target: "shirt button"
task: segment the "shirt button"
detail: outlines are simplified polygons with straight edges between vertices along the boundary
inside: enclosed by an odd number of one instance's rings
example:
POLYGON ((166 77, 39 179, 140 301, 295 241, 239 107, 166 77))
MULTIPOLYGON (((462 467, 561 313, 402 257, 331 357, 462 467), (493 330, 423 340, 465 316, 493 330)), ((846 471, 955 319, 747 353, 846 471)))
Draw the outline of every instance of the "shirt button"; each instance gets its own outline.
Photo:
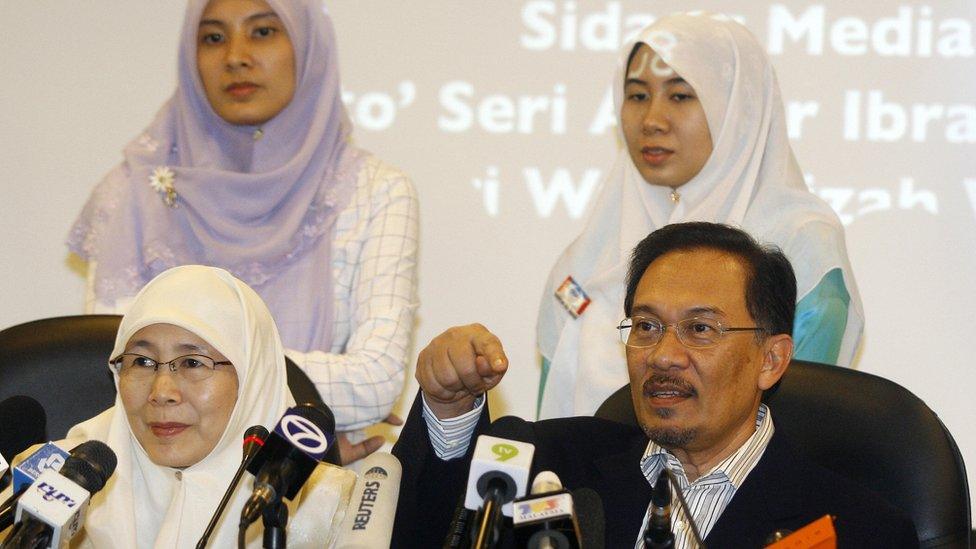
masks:
POLYGON ((176 471, 175 474, 176 479, 179 481, 183 480, 182 479, 182 471, 176 471))
POLYGON ((675 529, 679 531, 683 530, 685 528, 685 524, 684 522, 679 520, 675 522, 675 529))

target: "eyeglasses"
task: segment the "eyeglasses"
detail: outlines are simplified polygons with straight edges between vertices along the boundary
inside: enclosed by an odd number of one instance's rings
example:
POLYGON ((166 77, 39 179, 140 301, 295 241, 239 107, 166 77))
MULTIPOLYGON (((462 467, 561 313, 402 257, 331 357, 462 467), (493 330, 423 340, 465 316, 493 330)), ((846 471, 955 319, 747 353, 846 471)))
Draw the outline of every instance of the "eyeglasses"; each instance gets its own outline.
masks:
POLYGON ((763 331, 761 327, 725 327, 718 321, 713 319, 696 317, 688 318, 673 324, 663 324, 659 319, 644 317, 633 317, 623 319, 617 327, 621 340, 626 346, 636 348, 644 348, 656 346, 663 338, 668 328, 674 328, 677 337, 681 343, 690 348, 705 348, 717 345, 727 332, 763 331))
POLYGON ((147 381, 152 379, 160 366, 168 366, 171 371, 187 381, 200 381, 211 377, 219 365, 232 365, 231 361, 218 361, 203 355, 184 355, 167 362, 159 362, 151 358, 136 353, 123 353, 109 362, 119 375, 133 381, 147 381))

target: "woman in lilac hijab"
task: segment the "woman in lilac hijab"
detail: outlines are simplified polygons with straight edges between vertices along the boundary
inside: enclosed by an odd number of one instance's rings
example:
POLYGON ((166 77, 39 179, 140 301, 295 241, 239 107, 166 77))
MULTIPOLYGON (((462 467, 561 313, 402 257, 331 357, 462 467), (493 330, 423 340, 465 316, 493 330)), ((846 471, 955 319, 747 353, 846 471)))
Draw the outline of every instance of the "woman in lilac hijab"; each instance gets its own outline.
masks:
MULTIPOLYGON (((387 418, 401 390, 416 305, 415 286, 418 205, 413 185, 402 173, 348 142, 352 127, 342 103, 334 29, 319 0, 189 0, 179 48, 178 88, 146 130, 124 148, 124 160, 98 184, 69 234, 68 247, 88 262, 88 313, 123 313, 139 289, 160 272, 184 263, 222 267, 252 286, 270 307, 289 355, 310 377, 333 410, 339 430, 356 431, 387 418)), ((344 460, 355 459, 377 448, 382 440, 377 437, 344 448, 344 460)))

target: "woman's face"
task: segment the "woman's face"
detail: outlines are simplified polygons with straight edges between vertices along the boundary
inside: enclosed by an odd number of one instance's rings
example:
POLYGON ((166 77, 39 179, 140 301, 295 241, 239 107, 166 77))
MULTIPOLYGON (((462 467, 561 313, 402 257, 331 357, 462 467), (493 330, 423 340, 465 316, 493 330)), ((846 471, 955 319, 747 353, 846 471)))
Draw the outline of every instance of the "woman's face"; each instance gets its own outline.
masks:
POLYGON ((282 22, 264 0, 211 0, 202 14, 199 26, 197 44, 197 67, 210 105, 221 118, 234 125, 261 125, 274 117, 290 103, 296 89, 295 58, 292 43, 282 22))
POLYGON ((712 151, 712 141, 705 113, 694 89, 660 59, 648 45, 641 43, 632 57, 625 76, 624 95, 621 117, 623 132, 631 158, 644 180, 653 185, 679 187, 694 177, 703 167, 712 151))
MULTIPOLYGON (((119 392, 132 431, 153 462, 159 465, 171 467, 186 467, 197 463, 209 454, 223 434, 235 405, 238 392, 238 378, 234 365, 218 365, 211 376, 197 381, 188 380, 165 365, 160 365, 155 374, 147 379, 135 380, 124 371, 119 376, 119 392)), ((218 362, 227 361, 226 357, 201 338, 178 326, 167 324, 154 324, 138 330, 130 339, 123 352, 139 354, 159 362, 169 361, 184 355, 205 355, 218 362)))

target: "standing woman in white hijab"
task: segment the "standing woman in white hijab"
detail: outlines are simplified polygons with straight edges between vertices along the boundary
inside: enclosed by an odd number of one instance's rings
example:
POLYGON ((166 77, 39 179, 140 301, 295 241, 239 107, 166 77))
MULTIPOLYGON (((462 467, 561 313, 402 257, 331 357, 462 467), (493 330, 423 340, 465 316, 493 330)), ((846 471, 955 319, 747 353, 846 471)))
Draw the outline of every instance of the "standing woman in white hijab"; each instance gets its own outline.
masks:
POLYGON ((613 87, 623 141, 626 145, 603 186, 580 236, 562 254, 550 274, 538 317, 537 342, 544 363, 539 398, 539 418, 592 414, 607 397, 628 381, 624 350, 614 329, 623 317, 624 279, 631 249, 650 232, 667 224, 688 221, 721 222, 741 227, 763 242, 778 245, 790 259, 797 275, 798 301, 794 328, 795 358, 851 366, 863 327, 863 311, 846 250, 843 227, 828 205, 808 191, 789 143, 778 82, 764 49, 745 27, 719 14, 683 14, 661 18, 623 46, 613 87), (590 301, 571 300, 570 287, 583 292, 590 301))
MULTIPOLYGON (((225 268, 255 289, 271 309, 290 358, 304 370, 334 412, 339 430, 357 430, 386 419, 401 391, 416 307, 415 283, 419 207, 413 185, 402 173, 350 143, 352 127, 342 102, 334 27, 319 0, 189 0, 179 45, 177 89, 147 129, 124 148, 124 160, 96 187, 67 239, 70 249, 88 261, 88 313, 124 313, 136 292, 158 273, 181 264, 205 264, 225 268)), ((358 446, 342 448, 346 462, 378 447, 382 440, 377 436, 358 446)))

